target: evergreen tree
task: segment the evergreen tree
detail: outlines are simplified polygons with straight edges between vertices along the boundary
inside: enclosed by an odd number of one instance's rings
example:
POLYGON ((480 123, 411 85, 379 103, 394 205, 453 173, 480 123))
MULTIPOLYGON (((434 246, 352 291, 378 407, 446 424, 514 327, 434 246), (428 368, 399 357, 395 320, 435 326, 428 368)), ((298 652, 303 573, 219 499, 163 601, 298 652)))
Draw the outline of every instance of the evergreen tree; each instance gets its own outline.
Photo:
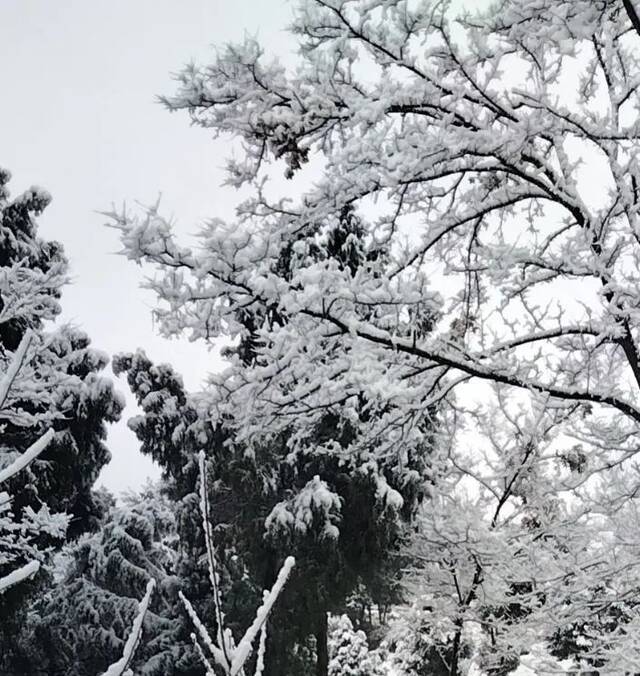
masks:
MULTIPOLYGON (((376 473, 374 466, 351 467, 334 458, 315 458, 310 454, 292 462, 283 443, 262 447, 254 454, 248 454, 198 409, 200 398, 187 396, 178 378, 165 366, 155 367, 141 352, 116 358, 115 370, 124 370, 145 414, 129 422, 143 443, 141 448, 161 462, 179 503, 180 534, 184 544, 180 575, 185 582, 187 596, 205 605, 199 612, 203 617, 211 616, 204 572, 198 562, 203 552, 197 512, 197 499, 186 480, 194 474, 193 454, 200 448, 207 448, 212 481, 210 501, 216 540, 221 559, 230 626, 240 627, 258 600, 262 588, 270 587, 280 564, 289 552, 296 556, 305 575, 294 574, 283 593, 282 602, 276 607, 267 656, 267 673, 308 673, 309 637, 314 636, 316 657, 326 644, 326 610, 344 609, 348 595, 363 582, 372 584, 381 581, 380 569, 400 540, 399 516, 405 504, 401 495, 376 473)), ((322 668, 326 669, 329 655, 325 652, 322 668)))
MULTIPOLYGON (((105 445, 106 423, 117 421, 124 402, 114 391, 111 381, 99 375, 108 362, 106 356, 90 347, 90 340, 81 330, 67 326, 53 328, 48 324, 60 314, 59 298, 67 277, 68 266, 60 243, 43 240, 38 236, 36 218, 48 204, 50 197, 45 191, 34 187, 11 201, 8 190, 9 172, 0 169, 0 361, 5 371, 28 332, 31 337, 27 364, 18 373, 5 401, 0 421, 0 469, 11 464, 50 429, 54 435, 44 450, 22 471, 14 475, 3 487, 11 497, 12 513, 18 522, 45 507, 49 512, 69 515, 67 537, 75 537, 97 525, 105 507, 102 496, 94 493, 92 488, 100 470, 111 456, 105 445)), ((24 619, 27 597, 44 583, 47 573, 42 567, 40 573, 28 583, 14 586, 0 596, 0 672, 14 673, 11 663, 15 637, 24 619)), ((44 554, 60 547, 62 539, 41 528, 32 545, 44 554)), ((7 557, 8 552, 0 551, 0 577, 21 562, 21 555, 7 557)))
MULTIPOLYGON (((159 461, 184 504, 195 504, 184 481, 192 485, 193 465, 191 457, 203 447, 209 453, 210 475, 215 478, 211 505, 222 548, 245 565, 258 589, 270 587, 285 556, 294 554, 305 577, 294 573, 275 612, 282 636, 272 631, 266 673, 308 673, 309 664, 294 666, 292 644, 306 646, 311 635, 314 639, 318 675, 328 673, 327 612, 344 611, 348 596, 361 585, 388 593, 389 585, 380 584, 382 574, 390 571, 389 557, 398 551, 402 538, 402 521, 411 517, 424 492, 424 480, 432 476, 430 443, 436 410, 430 408, 420 421, 421 433, 411 444, 396 447, 383 432, 375 443, 369 436, 370 424, 394 417, 394 406, 362 391, 346 407, 340 399, 320 412, 313 427, 303 437, 292 425, 275 436, 256 441, 240 439, 233 415, 218 416, 210 401, 221 395, 214 383, 211 390, 189 398, 177 376, 166 365, 154 366, 141 352, 117 357, 113 368, 124 373, 145 414, 129 423, 142 442, 142 450, 159 461)), ((316 243, 299 242, 320 265, 338 266, 350 278, 385 261, 384 247, 367 247, 361 220, 347 207, 326 228, 316 243)), ((260 364, 261 326, 278 324, 286 331, 288 310, 274 306, 241 309, 236 318, 243 328, 237 346, 224 350, 231 363, 242 363, 248 368, 260 364)), ((292 277, 299 263, 299 247, 294 243, 283 250, 276 266, 284 277, 292 277)), ((427 332, 433 320, 426 312, 420 321, 420 331, 427 332)))
POLYGON ((66 563, 55 585, 31 607, 27 622, 19 637, 19 656, 15 662, 16 673, 28 673, 37 676, 96 676, 120 658, 141 598, 150 580, 155 580, 156 588, 144 621, 145 638, 136 652, 133 665, 135 673, 147 676, 168 676, 180 672, 189 635, 180 633, 182 628, 177 605, 178 579, 175 574, 178 551, 175 518, 172 505, 157 486, 148 486, 138 495, 127 495, 122 506, 114 509, 97 533, 82 537, 65 552, 66 563))

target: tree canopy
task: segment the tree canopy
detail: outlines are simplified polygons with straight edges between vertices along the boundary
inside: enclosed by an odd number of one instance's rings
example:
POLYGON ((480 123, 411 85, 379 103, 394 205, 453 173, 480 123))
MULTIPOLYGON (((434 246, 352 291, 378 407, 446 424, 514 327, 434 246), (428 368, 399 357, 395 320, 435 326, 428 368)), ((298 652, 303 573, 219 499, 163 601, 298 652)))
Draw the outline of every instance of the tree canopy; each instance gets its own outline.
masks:
POLYGON ((124 401, 114 390, 112 382, 100 374, 108 362, 107 355, 92 348, 87 334, 72 326, 55 327, 52 323, 60 313, 59 299, 68 274, 68 267, 61 245, 38 237, 36 218, 52 199, 45 190, 33 187, 12 200, 8 191, 9 171, 0 170, 0 369, 3 373, 0 402, 0 470, 3 476, 0 511, 0 579, 32 564, 37 576, 2 590, 0 594, 0 613, 3 619, 0 635, 0 670, 10 669, 17 634, 26 612, 26 598, 46 580, 48 572, 40 563, 50 563, 51 554, 61 547, 66 537, 74 537, 97 526, 106 509, 104 496, 93 488, 99 472, 111 457, 106 445, 106 424, 118 420, 124 401))
MULTIPOLYGON (((640 657, 633 616, 613 609, 633 598, 638 589, 636 452, 640 419, 638 342, 640 225, 638 94, 640 75, 638 17, 629 1, 501 0, 482 12, 455 17, 451 3, 403 0, 307 0, 298 4, 291 30, 300 45, 295 71, 268 57, 253 38, 222 48, 208 65, 187 67, 178 77, 178 92, 164 100, 171 110, 187 110, 193 123, 238 141, 238 153, 228 164, 228 184, 248 191, 233 222, 208 221, 193 248, 179 243, 159 209, 113 215, 129 258, 157 268, 150 286, 158 295, 157 319, 164 334, 207 340, 223 338, 249 350, 230 350, 228 369, 213 378, 205 399, 209 420, 226 424, 248 455, 283 438, 289 458, 332 457, 345 467, 368 467, 382 496, 390 486, 426 485, 428 496, 420 515, 415 588, 430 606, 428 616, 449 639, 448 668, 453 675, 462 669, 464 636, 480 628, 479 661, 493 673, 507 673, 537 641, 550 641, 564 627, 584 628, 597 614, 599 631, 570 652, 580 663, 619 673, 636 669, 640 657), (429 448, 429 480, 416 476, 415 460, 429 448), (291 180, 285 191, 268 178, 277 172, 291 180), (358 232, 344 232, 345 217, 358 223, 358 232), (329 419, 338 434, 317 435, 329 419)), ((326 502, 340 498, 330 486, 326 502)))

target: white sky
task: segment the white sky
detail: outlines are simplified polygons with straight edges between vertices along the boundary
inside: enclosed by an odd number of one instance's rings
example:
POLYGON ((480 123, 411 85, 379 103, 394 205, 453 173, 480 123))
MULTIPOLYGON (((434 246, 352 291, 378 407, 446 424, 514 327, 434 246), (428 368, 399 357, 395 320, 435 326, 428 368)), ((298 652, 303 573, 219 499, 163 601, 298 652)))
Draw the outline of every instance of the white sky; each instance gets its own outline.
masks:
MULTIPOLYGON (((218 360, 201 346, 162 339, 155 334, 151 319, 152 297, 138 288, 143 273, 115 252, 119 249, 117 233, 103 226, 106 219, 95 211, 109 209, 112 203, 153 203, 161 192, 164 213, 175 214, 180 232, 193 233, 205 218, 230 215, 235 195, 219 188, 226 149, 222 142, 213 143, 207 131, 189 126, 187 114, 169 114, 153 97, 174 92, 170 74, 192 59, 200 63, 211 54, 211 46, 241 39, 245 31, 257 36, 270 53, 285 53, 292 43, 282 29, 288 24, 292 10, 285 0, 0 0, 0 80, 2 88, 0 111, 0 165, 12 171, 11 191, 14 196, 35 183, 51 191, 54 200, 39 221, 41 236, 61 241, 70 259, 73 282, 62 295, 63 318, 85 328, 96 347, 111 354, 143 347, 154 361, 169 361, 182 373, 189 388, 194 390, 207 373, 220 367, 218 360)), ((140 486, 148 476, 158 475, 150 460, 139 453, 137 441, 124 422, 136 411, 125 381, 116 382, 130 403, 121 422, 110 430, 109 446, 114 458, 98 480, 115 492, 140 486)))

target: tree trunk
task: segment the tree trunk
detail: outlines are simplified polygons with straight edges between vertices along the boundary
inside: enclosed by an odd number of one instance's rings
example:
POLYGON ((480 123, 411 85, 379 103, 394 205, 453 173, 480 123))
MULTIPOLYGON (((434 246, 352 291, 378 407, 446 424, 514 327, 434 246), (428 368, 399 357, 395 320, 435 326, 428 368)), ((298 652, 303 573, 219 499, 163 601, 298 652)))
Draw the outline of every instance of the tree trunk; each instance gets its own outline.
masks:
POLYGON ((458 627, 455 633, 453 642, 452 649, 449 672, 450 676, 458 676, 458 665, 459 655, 461 636, 461 629, 462 628, 458 627))
POLYGON ((328 619, 326 611, 319 614, 315 633, 317 657, 316 660, 316 676, 328 676, 328 666, 329 662, 328 649, 328 619))

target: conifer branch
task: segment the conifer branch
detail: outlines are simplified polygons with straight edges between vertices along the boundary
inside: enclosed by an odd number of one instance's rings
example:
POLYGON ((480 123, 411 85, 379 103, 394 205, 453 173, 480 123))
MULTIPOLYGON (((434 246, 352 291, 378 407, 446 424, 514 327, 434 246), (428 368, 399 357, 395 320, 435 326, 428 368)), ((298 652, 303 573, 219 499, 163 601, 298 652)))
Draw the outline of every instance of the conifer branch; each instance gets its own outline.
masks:
POLYGON ((131 631, 125 644, 122 657, 115 663, 111 665, 102 676, 126 676, 127 671, 132 661, 142 636, 142 626, 149 604, 151 596, 155 587, 155 580, 151 579, 148 583, 146 588, 146 592, 143 598, 138 604, 138 612, 136 617, 133 622, 131 631))

